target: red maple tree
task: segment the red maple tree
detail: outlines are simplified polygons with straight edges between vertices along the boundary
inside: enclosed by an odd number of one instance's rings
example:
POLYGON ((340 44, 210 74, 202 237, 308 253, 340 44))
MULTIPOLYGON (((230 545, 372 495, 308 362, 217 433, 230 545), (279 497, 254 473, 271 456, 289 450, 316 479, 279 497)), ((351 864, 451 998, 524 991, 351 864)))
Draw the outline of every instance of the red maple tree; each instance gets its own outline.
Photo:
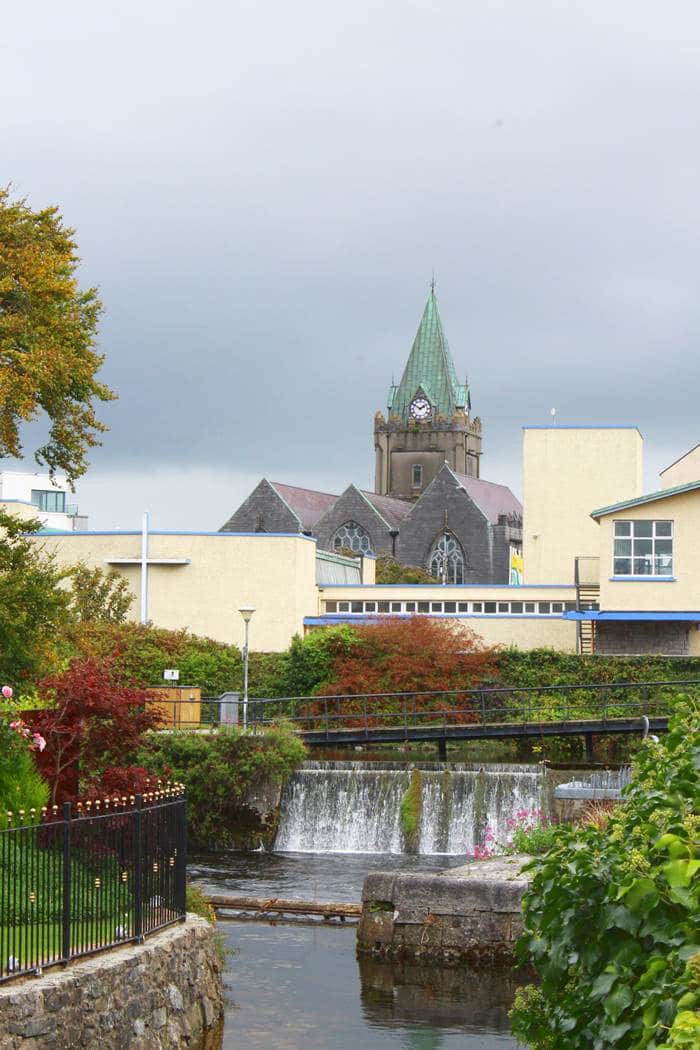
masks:
POLYGON ((73 662, 64 674, 44 679, 40 684, 41 693, 51 704, 44 709, 27 712, 24 719, 46 739, 46 749, 36 756, 40 771, 50 784, 53 804, 77 797, 81 781, 95 780, 109 766, 128 766, 146 731, 157 728, 162 717, 156 709, 146 707, 148 691, 115 683, 111 676, 109 664, 87 660, 73 662))
POLYGON ((307 704, 301 713, 318 715, 335 709, 346 716, 355 712, 364 718, 368 711, 370 724, 381 719, 371 717, 372 711, 376 716, 404 713, 404 700, 390 695, 396 693, 445 692, 443 696, 419 696, 410 698, 410 711, 429 712, 455 720, 470 721, 469 703, 462 691, 493 682, 497 676, 497 648, 485 646, 480 636, 461 624, 420 615, 408 618, 387 617, 357 628, 357 642, 349 653, 342 653, 334 658, 330 679, 318 687, 318 694, 327 696, 374 694, 368 701, 356 700, 307 704))

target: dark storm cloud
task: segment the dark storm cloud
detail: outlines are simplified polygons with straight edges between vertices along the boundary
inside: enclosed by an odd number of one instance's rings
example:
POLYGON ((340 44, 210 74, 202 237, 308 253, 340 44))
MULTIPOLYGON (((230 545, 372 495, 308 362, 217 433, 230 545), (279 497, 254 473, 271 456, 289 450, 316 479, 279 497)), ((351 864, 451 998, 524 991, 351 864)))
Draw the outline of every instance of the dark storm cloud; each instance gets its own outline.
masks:
POLYGON ((656 3, 465 2, 369 3, 127 3, 43 5, 30 24, 18 8, 5 14, 5 38, 15 46, 2 65, 4 176, 37 205, 56 201, 78 233, 86 282, 99 283, 106 308, 102 331, 106 377, 121 398, 103 412, 112 430, 93 459, 95 473, 120 479, 180 470, 212 480, 218 470, 238 472, 241 489, 260 473, 341 489, 349 479, 371 482, 371 419, 406 359, 435 267, 442 314, 459 373, 469 372, 475 410, 485 424, 484 475, 518 485, 520 425, 547 421, 554 405, 562 422, 637 422, 647 438, 647 458, 658 469, 697 440, 698 335, 700 318, 697 295, 700 143, 700 12, 694 3, 675 3, 672 17, 656 3))

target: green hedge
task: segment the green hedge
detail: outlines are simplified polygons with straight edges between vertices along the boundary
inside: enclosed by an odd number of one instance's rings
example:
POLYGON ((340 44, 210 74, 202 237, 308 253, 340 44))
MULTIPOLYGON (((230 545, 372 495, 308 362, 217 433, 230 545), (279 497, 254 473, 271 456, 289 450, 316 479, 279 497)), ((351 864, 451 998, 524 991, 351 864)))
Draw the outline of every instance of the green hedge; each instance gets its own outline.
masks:
POLYGON ((154 773, 185 783, 187 794, 189 836, 194 845, 215 848, 233 848, 254 845, 274 832, 274 828, 261 819, 251 804, 252 797, 264 790, 267 785, 282 785, 305 758, 305 747, 289 728, 281 725, 260 734, 244 734, 234 727, 209 735, 180 731, 150 735, 139 757, 140 763, 154 773))
POLYGON ((686 679, 700 680, 700 657, 690 657, 579 655, 558 652, 553 649, 520 650, 515 648, 506 648, 498 655, 499 683, 521 688, 531 686, 659 681, 686 679))

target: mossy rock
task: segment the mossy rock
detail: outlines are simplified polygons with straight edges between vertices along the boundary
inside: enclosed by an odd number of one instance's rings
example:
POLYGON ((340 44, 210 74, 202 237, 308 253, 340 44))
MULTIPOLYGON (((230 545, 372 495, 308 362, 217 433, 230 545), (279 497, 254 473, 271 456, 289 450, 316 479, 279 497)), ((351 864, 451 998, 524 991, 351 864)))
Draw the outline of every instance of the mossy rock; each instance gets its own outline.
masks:
POLYGON ((422 773, 418 768, 411 771, 409 785, 401 800, 399 816, 404 840, 404 850, 408 853, 418 853, 422 812, 422 773))

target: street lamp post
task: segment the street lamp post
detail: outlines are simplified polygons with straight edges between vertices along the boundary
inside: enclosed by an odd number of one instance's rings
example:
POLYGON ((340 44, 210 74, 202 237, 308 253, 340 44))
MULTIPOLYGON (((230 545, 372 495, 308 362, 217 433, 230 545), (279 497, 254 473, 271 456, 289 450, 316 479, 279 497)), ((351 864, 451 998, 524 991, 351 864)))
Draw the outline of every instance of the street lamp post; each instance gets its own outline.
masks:
POLYGON ((244 621, 245 626, 245 630, 243 654, 244 661, 243 706, 243 726, 244 732, 247 728, 248 688, 249 662, 249 623, 255 611, 255 607, 240 607, 239 611, 244 621))

